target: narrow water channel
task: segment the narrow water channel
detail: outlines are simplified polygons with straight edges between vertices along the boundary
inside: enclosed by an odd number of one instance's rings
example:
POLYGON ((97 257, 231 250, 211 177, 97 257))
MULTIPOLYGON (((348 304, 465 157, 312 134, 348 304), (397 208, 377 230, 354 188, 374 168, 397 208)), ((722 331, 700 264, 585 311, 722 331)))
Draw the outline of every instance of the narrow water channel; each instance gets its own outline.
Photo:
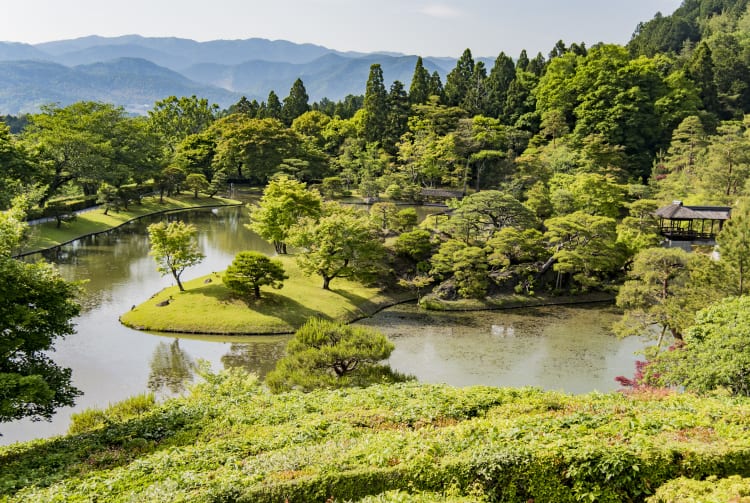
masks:
MULTIPOLYGON (((106 234, 83 239, 45 255, 46 259, 57 264, 66 279, 86 281, 83 313, 76 321, 77 333, 57 343, 53 359, 61 365, 72 368, 74 384, 84 392, 75 407, 60 409, 51 422, 22 421, 0 424, 0 445, 66 433, 71 413, 92 407, 101 407, 150 390, 162 397, 181 392, 194 376, 197 361, 206 360, 215 371, 237 366, 264 376, 282 355, 289 336, 255 337, 202 337, 150 334, 126 328, 118 322, 119 315, 173 282, 168 277, 160 277, 149 254, 146 226, 162 218, 182 219, 198 226, 200 245, 207 259, 184 273, 185 280, 224 269, 239 251, 251 249, 272 253, 274 248, 243 227, 249 221, 243 208, 225 208, 143 219, 106 234)), ((642 345, 637 339, 618 340, 608 330, 617 315, 607 306, 561 307, 474 313, 425 313, 408 304, 387 310, 359 323, 382 330, 397 346, 389 362, 396 370, 416 376, 421 381, 458 385, 535 386, 575 393, 616 390, 615 375, 631 375, 636 352, 642 345)))

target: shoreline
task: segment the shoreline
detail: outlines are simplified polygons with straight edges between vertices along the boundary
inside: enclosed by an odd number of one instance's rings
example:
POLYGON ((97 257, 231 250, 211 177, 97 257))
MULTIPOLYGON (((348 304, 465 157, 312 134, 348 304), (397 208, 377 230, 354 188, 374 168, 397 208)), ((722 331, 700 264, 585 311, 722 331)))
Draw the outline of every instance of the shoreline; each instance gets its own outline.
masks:
MULTIPOLYGON (((442 309, 429 309, 418 306, 426 313, 501 311, 528 308, 560 306, 570 306, 592 304, 612 304, 615 299, 614 295, 603 293, 591 293, 577 296, 566 295, 555 297, 530 297, 526 299, 514 298, 507 302, 501 300, 499 304, 472 307, 466 306, 446 306, 442 309)), ((277 336, 294 334, 296 330, 292 330, 280 327, 277 331, 272 328, 262 330, 239 332, 229 332, 198 330, 161 329, 152 329, 123 322, 121 315, 117 320, 123 325, 132 329, 157 335, 164 334, 172 335, 177 334, 212 336, 239 337, 246 336, 277 336)), ((413 295, 405 296, 388 296, 388 294, 380 294, 388 298, 379 303, 371 304, 369 310, 367 305, 357 306, 361 313, 353 316, 342 317, 336 320, 349 324, 371 317, 389 308, 417 301, 417 297, 413 295)), ((152 296, 155 298, 164 291, 160 291, 152 296)), ((443 303, 452 301, 439 301, 443 303)))
MULTIPOLYGON (((115 230, 125 225, 146 217, 171 213, 176 213, 184 211, 225 207, 234 207, 243 206, 245 203, 239 201, 231 203, 221 203, 216 199, 217 204, 202 205, 185 207, 171 208, 142 214, 135 216, 116 225, 97 231, 82 234, 68 240, 52 246, 25 251, 12 255, 12 258, 22 258, 28 256, 53 250, 85 238, 102 234, 115 230)), ((43 225, 44 221, 36 224, 30 224, 29 226, 43 225)))

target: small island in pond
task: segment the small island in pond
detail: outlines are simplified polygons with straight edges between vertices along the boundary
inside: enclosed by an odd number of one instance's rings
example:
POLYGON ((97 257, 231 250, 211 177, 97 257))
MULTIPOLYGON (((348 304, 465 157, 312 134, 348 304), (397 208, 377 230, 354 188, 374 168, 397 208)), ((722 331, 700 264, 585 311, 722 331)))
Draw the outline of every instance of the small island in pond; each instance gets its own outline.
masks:
POLYGON ((353 281, 338 278, 330 290, 325 290, 315 281, 303 275, 292 256, 279 257, 289 278, 279 290, 263 289, 261 298, 239 297, 222 283, 222 274, 215 273, 185 282, 185 292, 179 292, 177 286, 166 288, 120 317, 121 322, 129 327, 147 331, 216 334, 273 334, 292 333, 311 317, 343 321, 351 321, 371 315, 383 307, 411 298, 408 292, 394 295, 386 295, 377 287, 367 287, 353 281))

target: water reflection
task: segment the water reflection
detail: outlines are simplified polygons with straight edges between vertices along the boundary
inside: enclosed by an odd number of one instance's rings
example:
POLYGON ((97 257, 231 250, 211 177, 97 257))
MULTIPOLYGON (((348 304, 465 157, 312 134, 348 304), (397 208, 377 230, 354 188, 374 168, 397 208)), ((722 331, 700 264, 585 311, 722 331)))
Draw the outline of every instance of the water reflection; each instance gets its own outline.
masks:
POLYGON ((186 391, 187 385, 193 381, 197 363, 180 346, 180 339, 176 337, 172 343, 161 342, 157 345, 151 358, 150 371, 147 384, 148 389, 158 395, 177 395, 186 391))

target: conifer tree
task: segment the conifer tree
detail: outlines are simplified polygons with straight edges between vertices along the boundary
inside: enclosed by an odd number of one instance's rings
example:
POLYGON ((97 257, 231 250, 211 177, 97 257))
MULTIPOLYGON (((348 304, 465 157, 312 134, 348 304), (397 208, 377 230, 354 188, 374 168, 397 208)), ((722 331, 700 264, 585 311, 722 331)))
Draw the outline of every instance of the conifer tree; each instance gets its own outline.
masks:
POLYGON ((430 73, 424 68, 422 58, 418 56, 409 91, 409 102, 412 104, 422 104, 426 103, 429 96, 429 91, 430 73))
POLYGON ((388 97, 384 82, 382 70, 380 64, 373 64, 370 68, 370 72, 367 83, 364 101, 364 135, 367 142, 375 142, 382 141, 386 131, 388 108, 388 97))
POLYGON ((449 106, 461 106, 465 99, 468 91, 471 85, 475 64, 470 49, 467 48, 457 62, 456 66, 447 76, 444 92, 445 100, 445 104, 449 106))
POLYGON ((307 92, 301 79, 297 78, 291 87, 289 95, 283 100, 282 119, 287 126, 290 126, 295 119, 309 110, 309 97, 307 92))

